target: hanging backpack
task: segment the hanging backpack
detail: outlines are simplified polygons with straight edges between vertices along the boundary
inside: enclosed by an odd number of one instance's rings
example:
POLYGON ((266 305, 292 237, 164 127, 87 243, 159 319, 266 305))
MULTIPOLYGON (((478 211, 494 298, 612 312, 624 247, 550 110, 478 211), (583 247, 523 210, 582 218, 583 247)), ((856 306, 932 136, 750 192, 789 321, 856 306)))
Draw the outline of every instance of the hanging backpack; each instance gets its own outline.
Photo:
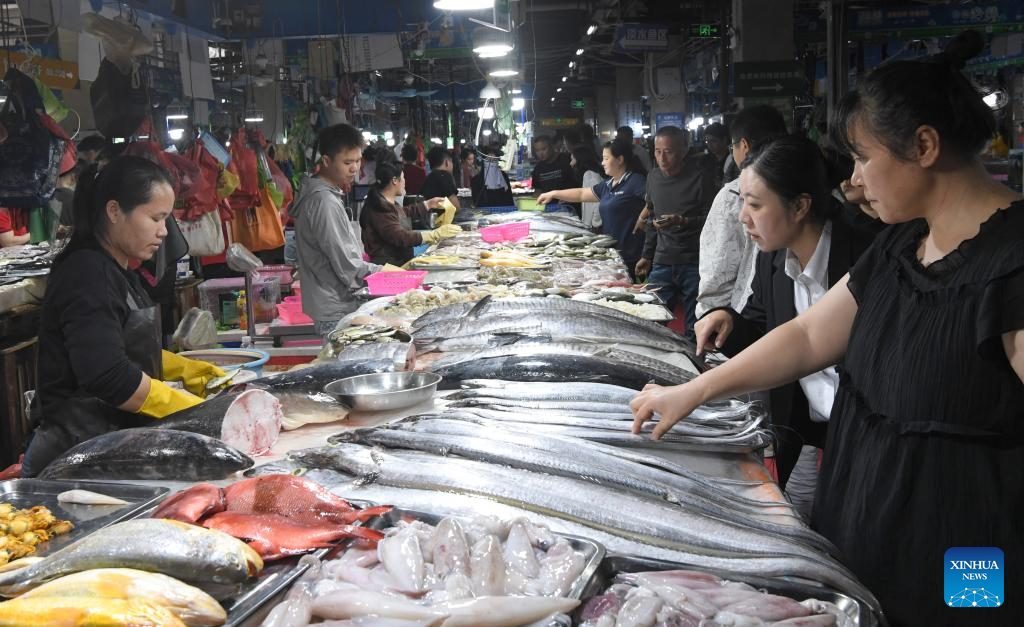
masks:
POLYGON ((107 138, 121 137, 128 138, 146 119, 149 109, 149 98, 139 78, 137 68, 128 74, 122 73, 114 63, 105 58, 101 62, 96 80, 90 86, 90 97, 97 129, 107 138))
POLYGON ((46 205, 54 192, 67 139, 63 132, 56 134, 51 129, 57 127, 46 115, 41 97, 32 79, 14 67, 10 67, 4 79, 8 94, 7 100, 0 111, 0 123, 6 135, 0 145, 0 206, 31 208, 46 205))

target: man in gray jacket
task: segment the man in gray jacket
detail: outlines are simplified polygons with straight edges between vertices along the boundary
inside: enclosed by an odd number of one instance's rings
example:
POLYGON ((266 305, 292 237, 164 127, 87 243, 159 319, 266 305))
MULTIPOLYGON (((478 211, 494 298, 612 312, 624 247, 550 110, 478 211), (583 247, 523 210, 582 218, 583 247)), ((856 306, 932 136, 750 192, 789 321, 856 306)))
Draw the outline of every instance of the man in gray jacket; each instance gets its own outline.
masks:
POLYGON ((324 129, 319 133, 317 145, 320 156, 318 174, 304 179, 291 211, 295 221, 295 236, 301 286, 303 312, 315 321, 316 333, 324 337, 333 330, 340 319, 358 308, 359 304, 353 293, 364 285, 364 278, 382 267, 364 260, 364 251, 359 223, 344 202, 344 189, 350 188, 358 175, 364 142, 361 132, 349 124, 339 124, 324 129))

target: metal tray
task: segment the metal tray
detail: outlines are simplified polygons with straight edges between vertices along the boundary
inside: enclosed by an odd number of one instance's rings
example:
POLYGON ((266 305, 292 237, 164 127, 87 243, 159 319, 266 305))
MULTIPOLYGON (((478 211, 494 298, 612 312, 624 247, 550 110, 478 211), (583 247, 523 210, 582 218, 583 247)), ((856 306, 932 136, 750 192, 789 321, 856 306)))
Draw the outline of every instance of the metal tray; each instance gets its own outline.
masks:
POLYGON ((82 480, 11 479, 0 482, 0 503, 9 503, 18 509, 26 509, 35 506, 46 506, 57 519, 72 521, 74 528, 67 534, 56 536, 46 542, 39 544, 32 556, 44 556, 109 525, 136 517, 169 492, 167 488, 126 483, 82 480), (88 490, 128 501, 129 505, 83 505, 58 502, 57 498, 60 493, 73 489, 88 490))
POLYGON ((861 627, 875 627, 879 624, 876 616, 864 602, 824 586, 782 579, 751 576, 685 564, 631 556, 608 555, 601 563, 586 587, 583 598, 588 600, 592 597, 604 592, 618 573, 631 572, 673 570, 688 570, 705 572, 732 581, 742 582, 769 593, 802 601, 808 598, 815 598, 832 603, 844 611, 861 627))

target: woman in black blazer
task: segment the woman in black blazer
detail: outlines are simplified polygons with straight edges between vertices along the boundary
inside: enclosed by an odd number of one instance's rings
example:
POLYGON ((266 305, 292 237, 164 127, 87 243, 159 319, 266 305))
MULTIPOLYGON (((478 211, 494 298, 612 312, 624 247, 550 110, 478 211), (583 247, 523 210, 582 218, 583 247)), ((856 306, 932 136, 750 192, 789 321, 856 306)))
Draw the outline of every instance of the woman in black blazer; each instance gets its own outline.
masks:
MULTIPOLYGON (((696 325, 698 352, 714 347, 730 357, 740 352, 769 331, 789 321, 812 304, 845 275, 871 241, 873 234, 853 228, 829 193, 825 164, 818 146, 806 138, 785 135, 763 145, 746 159, 739 181, 743 207, 739 217, 761 252, 757 255, 751 297, 741 313, 725 308, 709 311, 696 325)), ((769 391, 772 426, 777 438, 775 456, 780 486, 784 487, 805 444, 823 449, 829 411, 838 377, 832 367, 796 382, 769 391), (811 391, 812 401, 808 400, 805 388, 811 391)))

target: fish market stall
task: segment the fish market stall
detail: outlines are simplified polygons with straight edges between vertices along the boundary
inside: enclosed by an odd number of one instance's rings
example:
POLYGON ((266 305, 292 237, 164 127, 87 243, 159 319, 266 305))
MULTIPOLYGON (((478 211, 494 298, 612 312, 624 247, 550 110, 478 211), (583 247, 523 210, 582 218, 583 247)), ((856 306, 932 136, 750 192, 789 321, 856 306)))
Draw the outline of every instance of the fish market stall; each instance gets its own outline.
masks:
MULTIPOLYGON (((571 218, 534 216, 529 239, 487 243, 469 232, 413 261, 433 273, 463 273, 463 279, 369 301, 334 331, 313 365, 236 384, 209 401, 145 427, 112 432, 79 445, 43 471, 48 480, 102 479, 114 485, 155 486, 175 493, 138 517, 95 530, 54 566, 53 558, 0 575, 0 592, 15 598, 0 605, 7 612, 53 611, 70 606, 68 588, 96 597, 94 581, 112 565, 92 552, 112 534, 167 536, 153 548, 127 543, 125 591, 102 607, 144 596, 147 612, 169 611, 185 624, 273 625, 340 624, 495 625, 616 625, 649 618, 648 624, 761 624, 875 625, 877 601, 837 559, 833 545, 808 527, 770 479, 761 457, 772 441, 766 414, 757 402, 735 398, 702 406, 657 443, 633 432, 629 400, 649 382, 672 385, 690 380, 705 368, 690 342, 658 323, 664 309, 654 296, 625 282, 622 263, 604 239, 576 232, 571 218), (425 397, 369 413, 340 402, 329 383, 353 377, 370 380, 424 379, 432 382, 425 397), (152 592, 154 574, 174 580, 187 606, 152 592), (170 553, 189 551, 197 544, 211 549, 204 559, 186 569, 170 553)), ((380 387, 381 395, 413 390, 380 387)))

